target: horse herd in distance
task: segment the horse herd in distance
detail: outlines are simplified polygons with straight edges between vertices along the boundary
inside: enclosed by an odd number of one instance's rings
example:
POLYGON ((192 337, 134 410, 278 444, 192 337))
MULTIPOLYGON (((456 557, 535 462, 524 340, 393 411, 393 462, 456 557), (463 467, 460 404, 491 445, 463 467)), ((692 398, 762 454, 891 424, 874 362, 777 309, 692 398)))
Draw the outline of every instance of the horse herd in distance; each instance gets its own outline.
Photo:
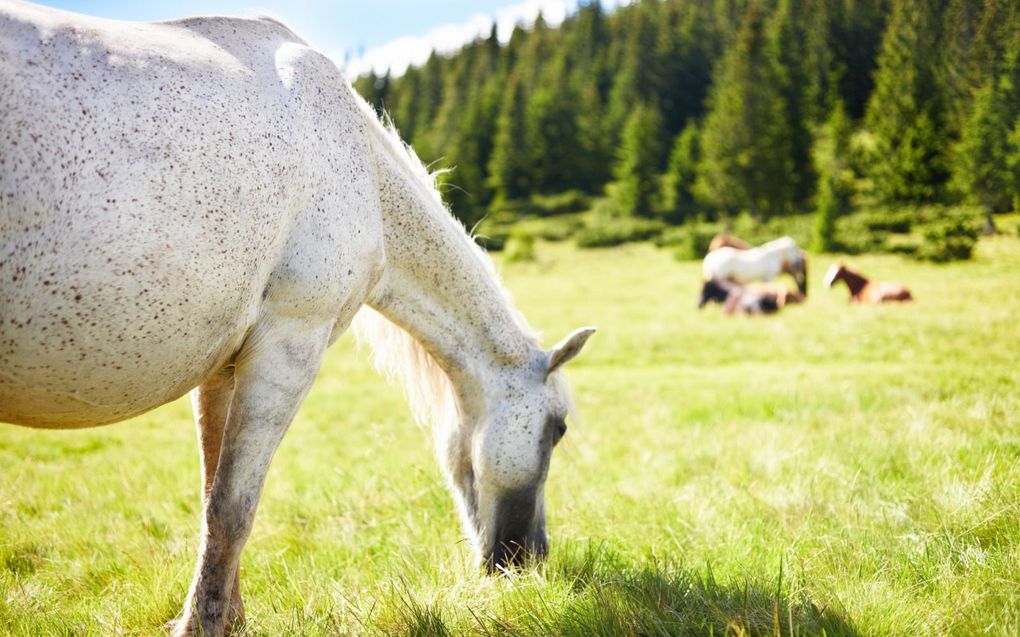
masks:
MULTIPOLYGON (((703 262, 703 281, 698 309, 711 302, 720 303, 724 315, 764 315, 775 314, 788 304, 804 303, 807 295, 807 260, 804 252, 791 237, 782 237, 755 247, 732 235, 720 234, 713 238, 703 262), (773 281, 782 274, 790 274, 798 285, 796 291, 773 281)), ((909 290, 900 282, 870 280, 840 260, 830 266, 824 278, 825 287, 830 288, 836 283, 842 281, 850 291, 850 302, 868 304, 911 301, 912 296, 909 290)))

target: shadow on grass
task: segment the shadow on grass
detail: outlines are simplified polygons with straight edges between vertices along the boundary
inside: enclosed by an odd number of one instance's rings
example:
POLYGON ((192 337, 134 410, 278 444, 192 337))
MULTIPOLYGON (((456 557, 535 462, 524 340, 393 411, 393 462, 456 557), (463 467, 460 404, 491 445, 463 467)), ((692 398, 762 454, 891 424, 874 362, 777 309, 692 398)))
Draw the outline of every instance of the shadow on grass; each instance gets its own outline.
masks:
MULTIPOLYGON (((523 582, 501 598, 500 602, 483 610, 469 609, 474 624, 466 632, 487 637, 606 636, 714 636, 801 635, 856 636, 860 634, 839 611, 817 606, 805 593, 792 589, 781 572, 772 578, 750 578, 738 584, 716 582, 709 567, 696 572, 677 563, 651 560, 640 564, 628 563, 602 546, 589 546, 579 550, 568 549, 553 562, 539 568, 533 586, 523 582)), ((459 610, 421 602, 408 590, 400 592, 401 619, 389 626, 387 632, 422 637, 441 637, 465 634, 464 626, 452 627, 447 620, 459 610)))

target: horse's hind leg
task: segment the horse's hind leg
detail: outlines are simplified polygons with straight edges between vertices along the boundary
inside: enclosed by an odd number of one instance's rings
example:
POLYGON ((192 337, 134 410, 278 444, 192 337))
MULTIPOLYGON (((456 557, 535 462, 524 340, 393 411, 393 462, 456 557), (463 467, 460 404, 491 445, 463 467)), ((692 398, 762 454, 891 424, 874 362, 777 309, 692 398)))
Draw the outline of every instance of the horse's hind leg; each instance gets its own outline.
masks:
MULTIPOLYGON (((224 430, 234 387, 233 369, 229 368, 216 373, 192 392, 192 403, 195 416, 201 459, 203 490, 203 509, 208 506, 208 501, 219 460, 224 430)), ((244 621, 244 611, 240 591, 239 577, 240 573, 239 568, 235 575, 227 617, 227 626, 241 626, 244 621)))
MULTIPOLYGON (((199 564, 175 635, 218 637, 224 634, 229 626, 231 601, 237 577, 240 554, 250 532, 256 508, 272 456, 318 371, 330 331, 330 325, 310 325, 298 320, 278 320, 269 332, 261 332, 239 354, 215 471, 207 499, 199 564)), ((210 423, 214 422, 212 413, 223 407, 225 387, 208 389, 210 423)), ((211 448, 202 454, 207 458, 215 455, 211 448)), ((198 397, 199 407, 203 407, 201 390, 198 397)), ((210 430, 210 443, 216 438, 210 430)))

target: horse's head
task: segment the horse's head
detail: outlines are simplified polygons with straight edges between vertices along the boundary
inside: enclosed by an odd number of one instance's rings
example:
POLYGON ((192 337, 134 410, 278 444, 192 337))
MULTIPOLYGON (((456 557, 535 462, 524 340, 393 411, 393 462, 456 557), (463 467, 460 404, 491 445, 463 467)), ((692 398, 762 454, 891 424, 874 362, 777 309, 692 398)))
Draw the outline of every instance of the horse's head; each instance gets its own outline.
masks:
POLYGON ((549 469, 552 451, 566 432, 566 420, 571 404, 566 385, 557 371, 577 355, 594 328, 583 328, 572 333, 549 352, 540 352, 529 368, 513 371, 494 396, 488 396, 486 413, 474 428, 469 445, 471 484, 460 487, 461 502, 466 524, 474 533, 485 567, 492 572, 519 565, 530 558, 543 558, 548 552, 545 518, 544 485, 549 469))
POLYGON ((783 269, 793 277, 797 284, 799 292, 803 295, 807 296, 807 259, 804 251, 796 247, 791 251, 788 257, 784 262, 783 269))
POLYGON ((826 288, 831 288, 836 281, 841 280, 845 272, 846 268, 845 264, 842 262, 838 262, 832 264, 827 271, 823 281, 826 288))
POLYGON ((729 290, 722 285, 718 279, 709 279, 704 282, 701 293, 701 297, 698 306, 699 309, 703 308, 706 304, 712 301, 724 304, 728 297, 729 290))

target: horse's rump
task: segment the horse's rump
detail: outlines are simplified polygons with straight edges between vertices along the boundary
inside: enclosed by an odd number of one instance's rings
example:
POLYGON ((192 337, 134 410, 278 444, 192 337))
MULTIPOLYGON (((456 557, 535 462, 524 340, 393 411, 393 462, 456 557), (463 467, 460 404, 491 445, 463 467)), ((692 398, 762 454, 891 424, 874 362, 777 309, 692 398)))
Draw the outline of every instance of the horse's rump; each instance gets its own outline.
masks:
MULTIPOLYGON (((4 195, 0 216, 0 421, 27 422, 26 410, 33 404, 40 420, 63 426, 99 424, 139 413, 185 393, 237 349, 257 315, 259 303, 302 214, 311 209, 336 213, 335 192, 329 206, 309 187, 344 165, 334 157, 338 143, 357 143, 352 132, 315 124, 316 109, 359 118, 353 99, 334 98, 328 109, 302 93, 306 84, 321 88, 324 77, 303 78, 302 43, 276 22, 213 18, 149 24, 105 21, 17 3, 0 7, 0 190, 4 195)), ((332 66, 337 94, 347 87, 340 73, 332 66)), ((314 58, 304 66, 320 73, 314 58)))

